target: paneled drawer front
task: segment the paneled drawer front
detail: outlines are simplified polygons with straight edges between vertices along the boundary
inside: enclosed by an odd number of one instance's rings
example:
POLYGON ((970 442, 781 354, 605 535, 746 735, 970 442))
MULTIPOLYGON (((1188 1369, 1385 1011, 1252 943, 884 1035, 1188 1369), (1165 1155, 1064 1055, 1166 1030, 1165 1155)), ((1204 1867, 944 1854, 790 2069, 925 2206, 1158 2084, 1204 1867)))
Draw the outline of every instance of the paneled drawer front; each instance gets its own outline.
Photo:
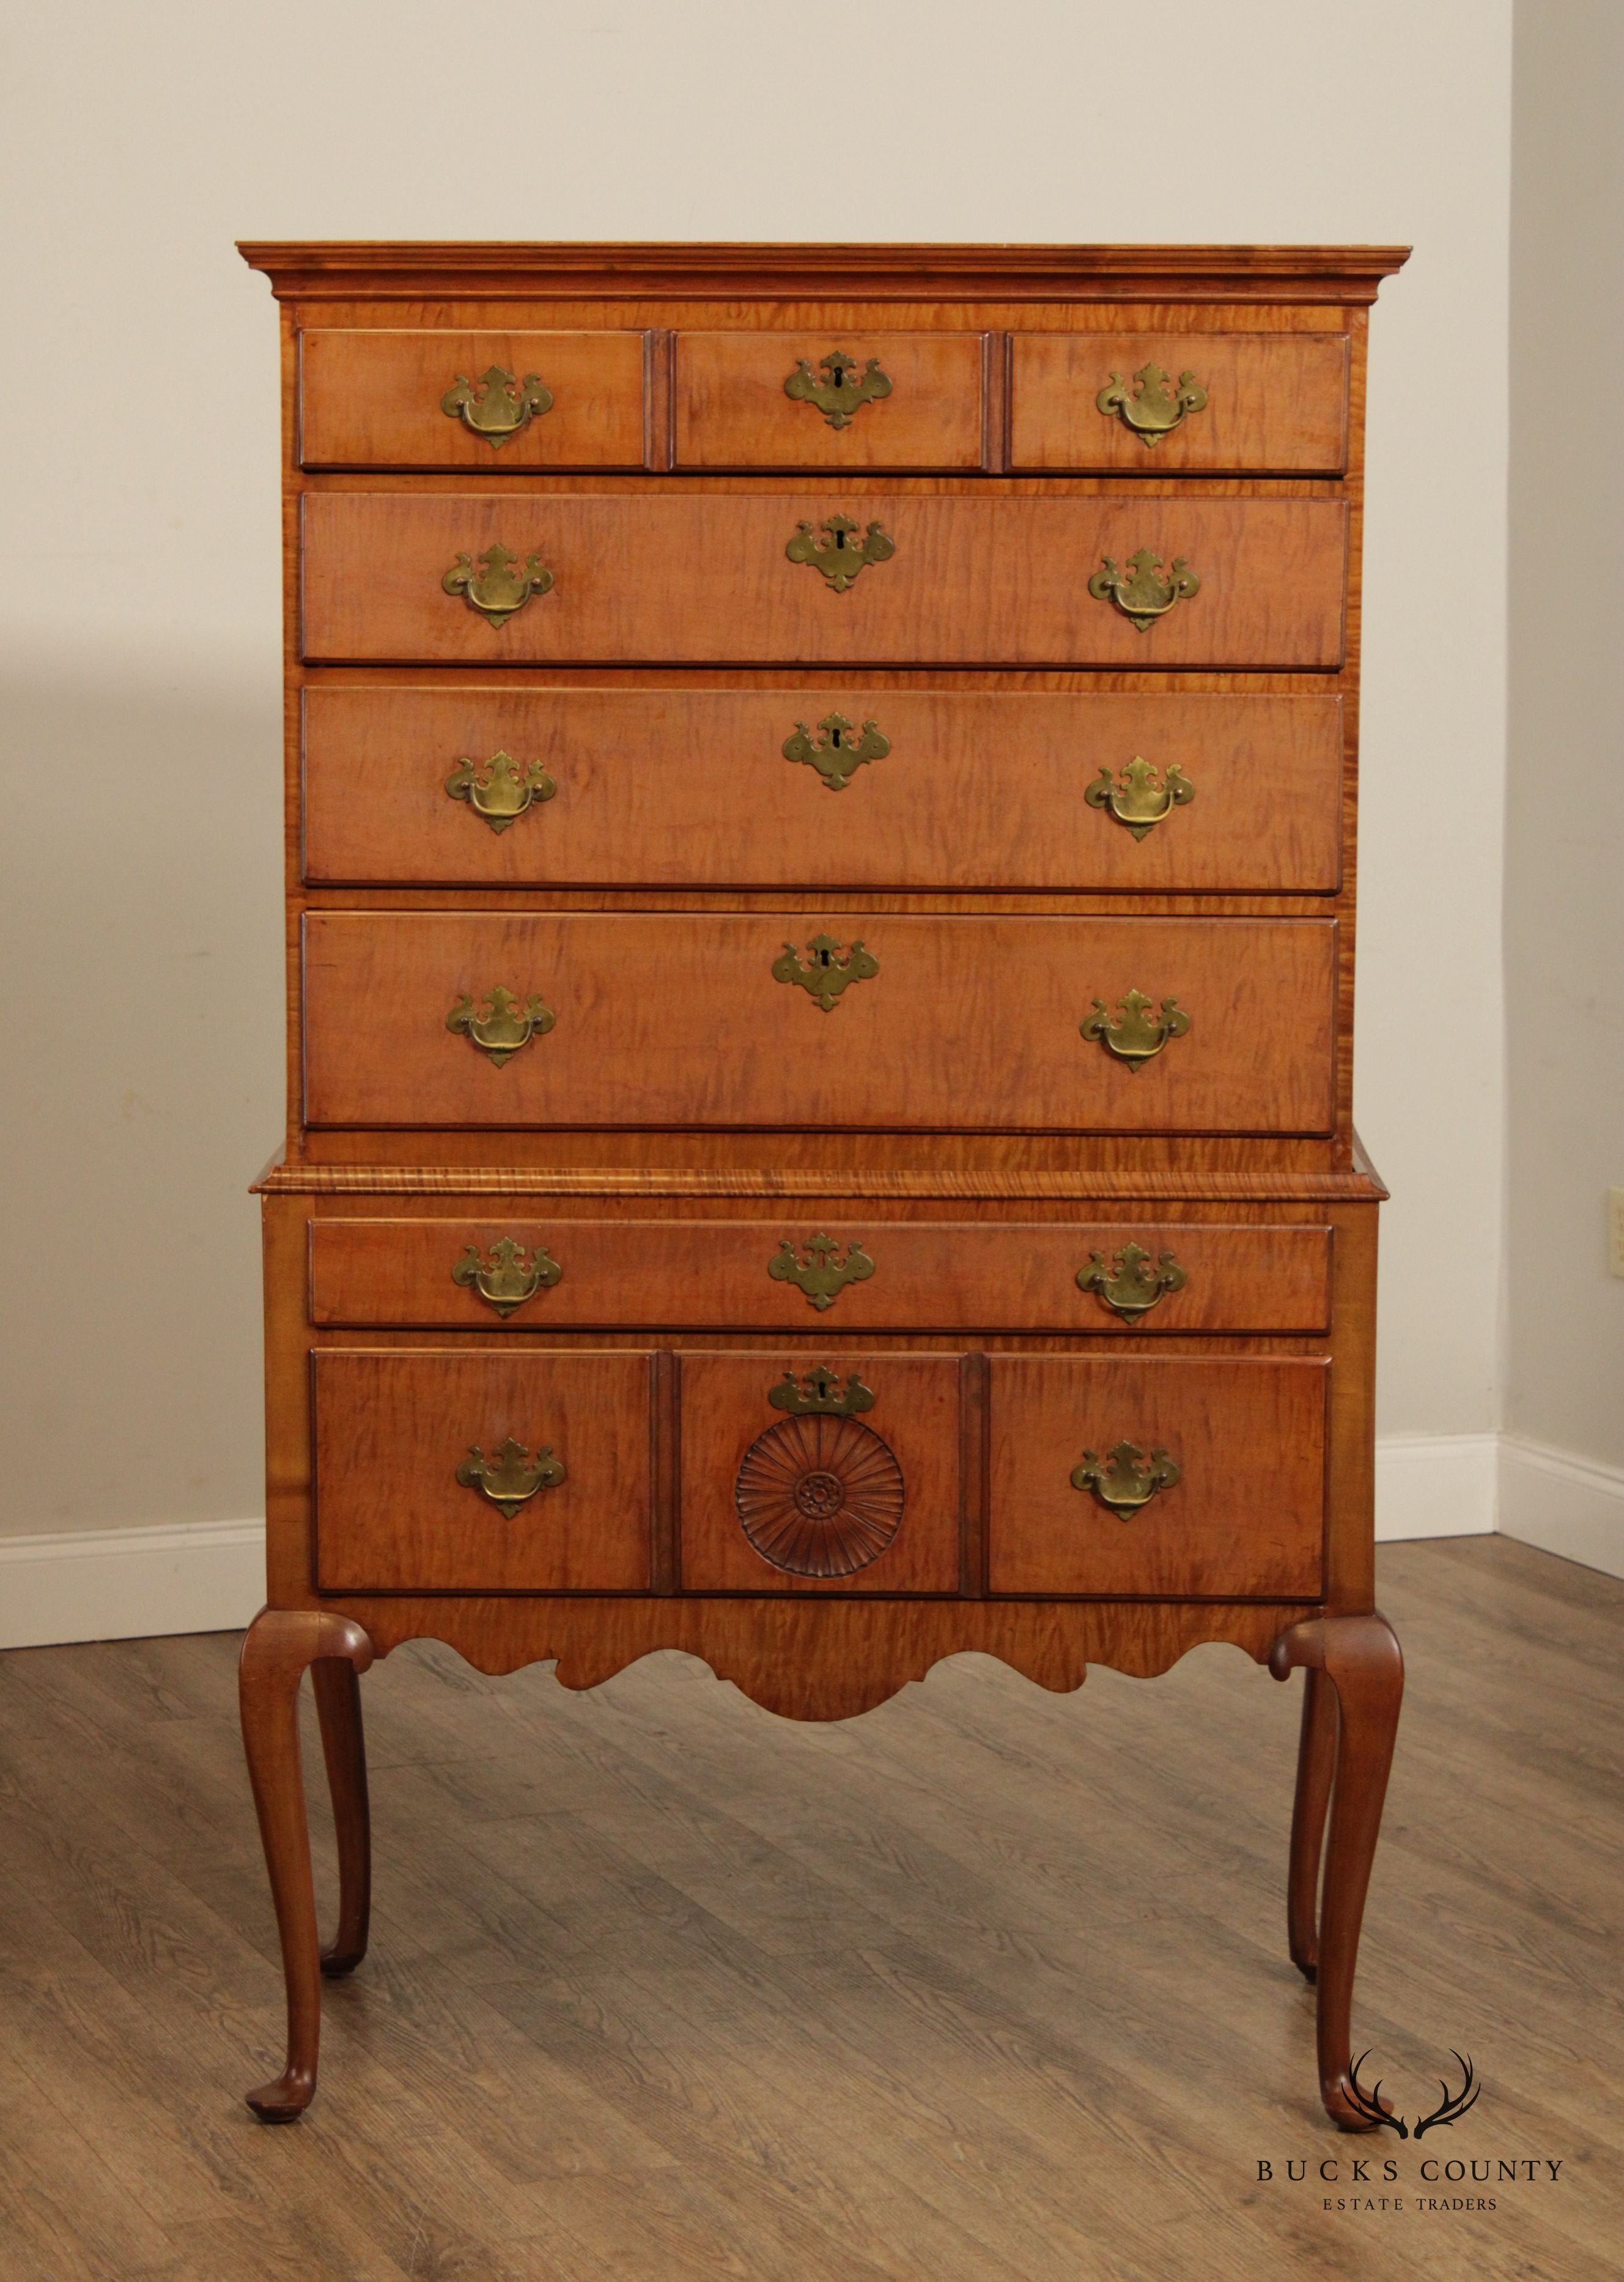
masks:
POLYGON ((1313 1597, 1322 1589, 1325 1444, 1328 1366, 1317 1359, 1040 1358, 994 1355, 990 1360, 989 1584, 994 1593, 1313 1597))
POLYGON ((638 468, 646 461, 646 335, 637 331, 530 332, 314 329, 300 334, 300 459, 304 467, 434 468, 499 474, 535 468, 638 468))
POLYGON ((1182 471, 1342 472, 1348 459, 1348 343, 1342 335, 1079 334, 1014 336, 1010 346, 1010 465, 1017 470, 1124 472, 1156 476, 1182 471))
POLYGON ((820 1352, 816 1359, 787 1365, 769 1354, 680 1355, 680 1574, 683 1589, 747 1592, 954 1593, 961 1586, 961 1358, 820 1352))
POLYGON ((796 915, 308 913, 305 921, 305 1121, 313 1126, 696 1126, 1310 1133, 1328 1130, 1334 1112, 1334 921, 914 917, 811 911, 796 915), (1131 1064, 1079 1026, 1104 1024, 1124 1046, 1135 1043, 1127 993, 1139 994, 1139 1025, 1188 1024, 1148 1060, 1131 1064))
POLYGON ((645 1591, 651 1582, 652 1366, 648 1355, 630 1353, 374 1352, 327 1349, 314 1354, 316 1580, 321 1591, 645 1591))
POLYGON ((315 688, 305 691, 305 874, 313 883, 1028 889, 1262 893, 1334 892, 1340 879, 1342 710, 1336 696, 986 694, 791 687, 780 690, 315 688))
POLYGON ((471 664, 751 662, 1264 667, 1334 671, 1342 660, 1346 514, 1340 501, 1270 499, 1029 499, 878 493, 831 483, 815 493, 318 493, 303 500, 303 652, 307 660, 471 664), (1130 578, 1137 554, 1149 556, 1148 606, 1166 594, 1176 561, 1200 584, 1142 627, 1112 600, 1090 594, 1091 578, 1130 578), (790 559, 801 523, 831 575, 851 581, 839 592, 817 562, 790 559))
POLYGON ((677 465, 716 469, 974 469, 983 462, 984 340, 981 335, 833 334, 686 331, 677 336, 674 392, 675 452, 677 465), (792 376, 798 395, 785 392, 792 376))
POLYGON ((313 1219, 310 1225, 311 1320, 319 1326, 542 1330, 569 1327, 762 1328, 806 1333, 826 1323, 839 1330, 1030 1331, 1102 1333, 1315 1332, 1329 1323, 1329 1230, 1134 1222, 993 1224, 829 1220, 791 1213, 753 1222, 574 1219, 313 1219))

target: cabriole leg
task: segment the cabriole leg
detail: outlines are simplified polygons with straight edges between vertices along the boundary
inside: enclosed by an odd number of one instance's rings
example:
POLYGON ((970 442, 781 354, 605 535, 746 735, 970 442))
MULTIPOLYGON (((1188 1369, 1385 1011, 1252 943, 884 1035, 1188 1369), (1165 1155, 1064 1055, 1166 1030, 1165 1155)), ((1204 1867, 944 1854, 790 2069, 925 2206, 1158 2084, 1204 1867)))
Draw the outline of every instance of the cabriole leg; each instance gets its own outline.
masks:
POLYGON ((1337 1710, 1335 1690, 1322 1671, 1311 1668, 1306 1671, 1290 1845, 1288 1888, 1288 1924, 1289 1956, 1310 1983, 1315 1982, 1319 1960, 1318 1908, 1324 1834, 1335 1758, 1337 1710))
POLYGON ((321 1970, 330 1978, 351 1973, 365 1957, 369 1929, 371 1869, 369 1809, 359 1672, 353 1661, 318 1657, 311 1668, 336 1828, 340 1884, 339 1921, 334 1941, 321 1950, 321 1970))

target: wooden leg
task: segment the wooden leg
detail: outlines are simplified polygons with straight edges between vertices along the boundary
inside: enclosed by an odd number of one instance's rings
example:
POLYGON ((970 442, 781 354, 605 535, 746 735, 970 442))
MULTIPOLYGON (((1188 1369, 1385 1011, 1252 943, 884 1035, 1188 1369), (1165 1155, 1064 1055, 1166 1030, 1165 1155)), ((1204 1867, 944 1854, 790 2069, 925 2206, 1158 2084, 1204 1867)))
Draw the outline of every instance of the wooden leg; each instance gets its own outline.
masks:
POLYGON ((359 1672, 352 1662, 322 1656, 311 1667, 336 1833, 340 1882, 339 1921, 335 1940, 321 1951, 321 1970, 330 1978, 352 1973, 366 1955, 369 1926, 371 1867, 369 1809, 359 1672))
POLYGON ((362 1628, 347 1618, 318 1611, 265 1611, 255 1619, 244 1641, 239 1670, 239 1692, 244 1740, 278 1925, 287 1993, 287 2059, 282 2076, 247 2094, 248 2106, 266 2123, 291 2123, 309 2103, 315 2088, 320 2024, 320 1956, 298 1724, 298 1693, 305 1667, 320 1659, 343 1659, 353 1673, 365 1670, 372 1661, 372 1646, 362 1628))
POLYGON ((1311 1983, 1316 1981, 1319 1956, 1318 1917, 1319 1881, 1326 1820, 1335 1758, 1338 1705, 1334 1688, 1322 1670, 1311 1668, 1306 1671, 1290 1845, 1288 1890, 1288 1946, 1292 1960, 1311 1983))
POLYGON ((1362 1918, 1392 1755, 1403 1688, 1403 1661, 1397 1641, 1384 1618, 1373 1614, 1306 1619, 1280 1636, 1270 1653, 1270 1669, 1282 1680, 1299 1664, 1328 1680, 1337 1696, 1336 1744, 1318 1945, 1317 2003, 1318 2051, 1322 2098, 1331 2120, 1344 2131, 1375 2128, 1354 2104, 1349 2089, 1351 1999, 1362 1918))

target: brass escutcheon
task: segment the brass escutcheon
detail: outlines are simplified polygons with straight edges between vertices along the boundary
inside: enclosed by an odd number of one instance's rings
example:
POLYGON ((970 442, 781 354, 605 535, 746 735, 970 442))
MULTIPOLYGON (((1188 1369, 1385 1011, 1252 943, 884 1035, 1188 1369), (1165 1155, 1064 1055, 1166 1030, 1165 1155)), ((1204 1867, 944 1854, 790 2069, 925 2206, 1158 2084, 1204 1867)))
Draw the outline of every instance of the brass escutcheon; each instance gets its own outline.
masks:
POLYGON ((1193 597, 1200 589, 1200 578, 1188 570, 1185 557, 1175 557, 1169 577, 1160 577, 1161 558, 1154 549, 1143 548, 1129 556, 1127 570, 1121 570, 1113 558, 1102 557, 1103 568, 1090 578, 1087 591, 1094 599, 1113 602, 1140 632, 1146 632, 1180 600, 1193 597))
POLYGON ((1195 798, 1195 788, 1176 764, 1169 767, 1163 781, 1153 765, 1136 754, 1114 779, 1110 768, 1102 766, 1096 779, 1086 788, 1084 796, 1087 804, 1107 811, 1129 830, 1140 841, 1177 805, 1187 804, 1195 798))
POLYGON ((1180 1470, 1164 1448, 1156 1448, 1148 1457, 1132 1441, 1122 1440, 1102 1459, 1093 1450, 1085 1450, 1083 1460, 1071 1473, 1071 1485, 1079 1491, 1092 1491, 1097 1500, 1121 1520, 1132 1519, 1160 1490, 1175 1486, 1180 1479, 1180 1470))
POLYGON ((848 985, 870 978, 878 973, 878 961, 866 951, 861 939, 855 940, 843 957, 838 956, 842 948, 835 939, 821 932, 806 944, 811 964, 804 964, 794 944, 785 942, 783 953, 772 963, 771 973, 777 982, 802 986, 825 1013, 831 1011, 848 985))
POLYGON ((563 1270, 544 1246, 529 1254, 514 1238, 499 1238, 485 1255, 477 1246, 470 1245, 451 1270, 453 1282, 462 1288, 472 1288, 504 1321, 539 1291, 557 1285, 563 1270))
POLYGON ((511 568, 520 559, 498 543, 479 555, 477 571, 468 553, 459 553, 453 565, 442 578, 443 591, 451 595, 461 594, 468 606, 484 617, 493 627, 501 628, 534 595, 545 594, 554 584, 554 574, 544 566, 536 552, 526 555, 522 571, 511 568))
POLYGON ((859 1241, 850 1242, 842 1259, 839 1242, 821 1231, 799 1248, 788 1237, 767 1265, 770 1278, 794 1283, 819 1313, 829 1308, 846 1285, 871 1277, 875 1271, 875 1263, 859 1241))
POLYGON ((855 1373, 849 1375, 842 1389, 839 1372, 827 1364, 819 1365, 798 1378, 792 1367, 783 1379, 769 1391, 768 1401, 774 1407, 797 1416, 819 1414, 847 1417, 873 1409, 876 1397, 855 1373))
POLYGON ((525 375, 522 382, 503 368, 492 365, 476 382, 460 374, 453 386, 441 399, 441 410, 497 448, 527 426, 532 418, 545 414, 554 402, 551 392, 534 373, 525 375))
POLYGON ((1121 1017, 1113 1022, 1104 1001, 1094 998, 1094 1012, 1079 1025, 1084 1039, 1102 1043, 1112 1054, 1136 1070, 1161 1051, 1169 1040, 1187 1034, 1191 1027, 1191 1018, 1172 996, 1162 1000, 1158 1016, 1147 1013, 1153 1001, 1138 990, 1130 990, 1117 1002, 1121 1017))
POLYGON ((856 360, 835 349, 820 360, 821 378, 815 375, 808 361, 797 358, 795 369, 784 381, 785 394, 794 400, 812 404, 823 411, 829 425, 837 430, 845 428, 862 404, 886 397, 892 392, 893 382, 882 370, 876 357, 870 357, 860 380, 850 377, 856 371, 856 360))
POLYGON ((799 522, 796 533, 786 544, 785 555, 793 563, 808 564, 820 571, 833 592, 846 593, 866 565, 887 561, 895 552, 895 544, 877 521, 869 524, 861 544, 851 543, 858 527, 855 520, 838 515, 822 523, 823 538, 816 538, 812 523, 799 522))
POLYGON ((831 713, 817 724, 822 737, 816 739, 804 722, 797 720, 794 733, 785 740, 781 749, 785 759, 810 765, 819 772, 826 788, 837 791, 846 788, 857 767, 888 755, 892 748, 871 718, 864 721, 860 736, 853 738, 854 723, 838 713, 831 713))
POLYGON ((1075 1282, 1084 1292, 1094 1292, 1108 1308, 1127 1321, 1136 1322, 1156 1307, 1165 1294, 1185 1288, 1188 1278, 1171 1251, 1163 1251, 1156 1266, 1150 1266, 1150 1255, 1144 1248, 1131 1241, 1112 1255, 1110 1264, 1101 1252, 1091 1252, 1089 1267, 1078 1270, 1075 1282))
POLYGON ((467 803, 498 835, 533 804, 553 799, 558 786, 538 762, 532 762, 522 773, 520 765, 504 750, 498 750, 483 766, 483 773, 471 758, 460 758, 445 783, 445 790, 452 799, 467 803))
POLYGON ((564 1463, 553 1456, 551 1446, 539 1447, 533 1460, 528 1448, 510 1436, 489 1460, 479 1446, 471 1446, 468 1456, 457 1466, 455 1479, 460 1486, 476 1490, 511 1518, 520 1507, 541 1491, 559 1486, 568 1478, 564 1463))
POLYGON ((1145 364, 1133 376, 1134 387, 1131 390, 1119 374, 1111 372, 1110 384, 1096 395, 1096 409, 1109 416, 1117 416, 1148 447, 1181 423, 1187 414, 1202 410, 1208 401, 1207 392, 1196 381, 1191 370, 1181 371, 1175 387, 1170 389, 1166 372, 1153 362, 1145 364))
POLYGON ((537 996, 529 997, 522 1010, 516 995, 499 984, 487 995, 483 1015, 476 1012, 476 1001, 467 993, 460 993, 446 1019, 446 1029, 466 1036, 499 1068, 534 1037, 543 1036, 554 1026, 555 1015, 537 996))

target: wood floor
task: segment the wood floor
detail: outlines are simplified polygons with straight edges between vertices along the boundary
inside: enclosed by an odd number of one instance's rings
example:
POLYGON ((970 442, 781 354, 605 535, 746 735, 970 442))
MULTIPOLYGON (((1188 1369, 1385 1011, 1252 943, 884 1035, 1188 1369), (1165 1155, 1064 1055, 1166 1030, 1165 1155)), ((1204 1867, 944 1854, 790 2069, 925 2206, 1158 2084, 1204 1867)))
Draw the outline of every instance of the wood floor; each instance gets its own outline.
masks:
POLYGON ((210 1636, 15 1652, 0 1659, 0 2275, 5 2282, 1252 2282, 1264 2275, 1613 2282, 1624 2227, 1619 1944, 1624 1883, 1624 1586, 1499 1539, 1387 1548, 1380 1597, 1406 1644, 1411 1684, 1368 1922, 1355 2025, 1403 2115, 1432 2107, 1452 2047, 1473 2055, 1484 2089, 1471 2115, 1415 2143, 1340 2139, 1317 2107, 1310 1998, 1285 1958, 1282 1885, 1298 1697, 1229 1649, 1203 1649, 1152 1684, 1096 1672, 1078 1696, 1055 1698, 984 1659, 961 1659, 856 1723, 809 1729, 769 1719, 684 1657, 653 1658, 592 1695, 570 1696, 544 1671, 487 1681, 438 1648, 406 1648, 366 1679, 379 1868, 372 1954, 353 1980, 328 1988, 322 2090, 297 2128, 258 2127, 239 2098, 281 2055, 274 1931, 234 1720, 233 1637, 210 1636), (1380 2194, 1383 2156, 1400 2167, 1404 2209, 1326 2209, 1326 2197, 1380 2194), (1493 2210, 1416 2208, 1416 2196, 1494 2199, 1493 2210), (1467 2166, 1464 2184, 1418 2179, 1432 2157, 1467 2166))

